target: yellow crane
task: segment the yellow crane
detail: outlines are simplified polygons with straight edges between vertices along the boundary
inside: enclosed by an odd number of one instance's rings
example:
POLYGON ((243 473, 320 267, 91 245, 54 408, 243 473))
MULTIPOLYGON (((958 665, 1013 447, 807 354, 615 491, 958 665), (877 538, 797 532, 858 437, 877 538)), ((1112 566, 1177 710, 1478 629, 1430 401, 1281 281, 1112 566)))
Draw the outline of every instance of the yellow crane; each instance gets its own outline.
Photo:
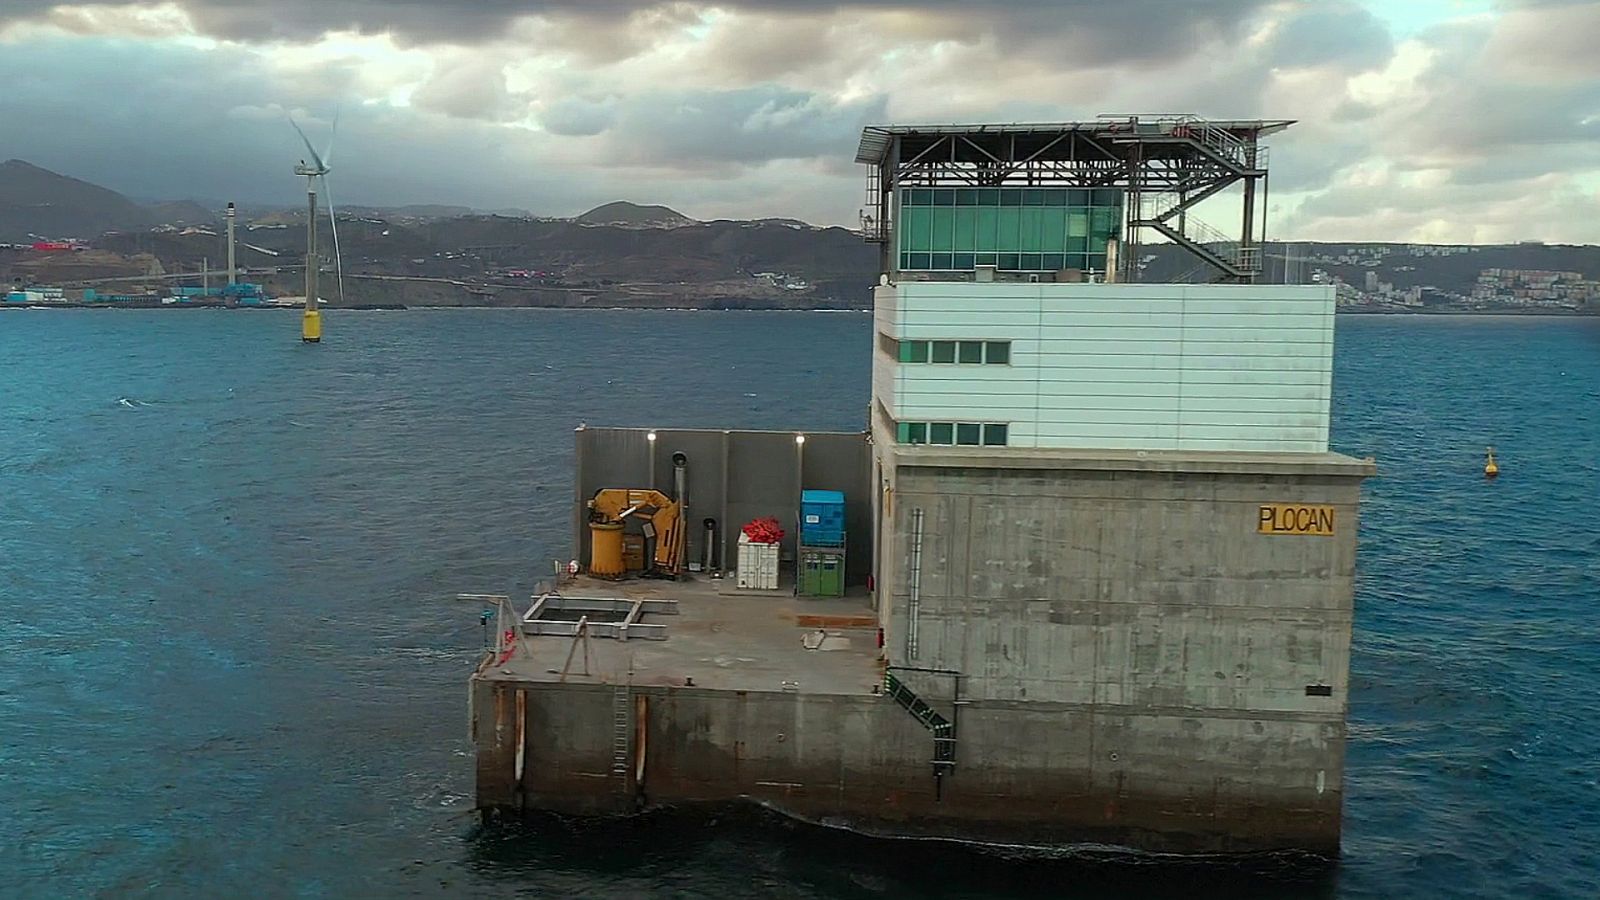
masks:
POLYGON ((674 578, 682 572, 686 534, 680 504, 661 492, 651 489, 600 489, 588 503, 591 544, 590 574, 607 578, 620 578, 626 573, 622 534, 629 518, 643 521, 645 538, 654 540, 655 548, 649 571, 674 578))

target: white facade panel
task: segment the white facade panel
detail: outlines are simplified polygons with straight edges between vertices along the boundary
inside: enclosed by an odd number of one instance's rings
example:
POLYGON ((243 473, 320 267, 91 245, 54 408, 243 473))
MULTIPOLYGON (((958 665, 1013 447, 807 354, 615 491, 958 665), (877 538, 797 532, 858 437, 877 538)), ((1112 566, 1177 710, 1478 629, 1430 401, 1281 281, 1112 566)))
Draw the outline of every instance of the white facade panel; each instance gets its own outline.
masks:
POLYGON ((901 363, 879 351, 875 356, 874 389, 883 408, 898 422, 1006 422, 1010 446, 1323 452, 1327 449, 1333 329, 1332 286, 1220 285, 1117 285, 1041 283, 906 282, 877 289, 879 331, 898 340, 971 340, 1010 341, 1010 364, 901 363))

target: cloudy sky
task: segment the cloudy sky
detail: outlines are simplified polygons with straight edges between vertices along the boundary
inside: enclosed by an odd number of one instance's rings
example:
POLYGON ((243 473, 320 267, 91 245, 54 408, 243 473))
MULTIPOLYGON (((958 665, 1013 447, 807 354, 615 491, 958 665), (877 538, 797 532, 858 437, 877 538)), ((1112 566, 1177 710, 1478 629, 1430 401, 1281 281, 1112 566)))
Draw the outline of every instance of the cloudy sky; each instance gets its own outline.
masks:
POLYGON ((614 198, 665 203, 696 217, 792 216, 820 223, 855 223, 865 175, 851 160, 861 125, 884 122, 1044 121, 1133 112, 1192 112, 1215 117, 1290 117, 1300 123, 1272 141, 1272 237, 1339 240, 1600 242, 1600 0, 868 0, 727 0, 717 3, 628 0, 176 0, 144 3, 0 1, 0 158, 18 157, 143 198, 197 197, 295 203, 302 187, 288 170, 304 154, 286 119, 291 112, 317 140, 340 115, 332 181, 338 200, 366 204, 445 203, 566 215, 614 198))

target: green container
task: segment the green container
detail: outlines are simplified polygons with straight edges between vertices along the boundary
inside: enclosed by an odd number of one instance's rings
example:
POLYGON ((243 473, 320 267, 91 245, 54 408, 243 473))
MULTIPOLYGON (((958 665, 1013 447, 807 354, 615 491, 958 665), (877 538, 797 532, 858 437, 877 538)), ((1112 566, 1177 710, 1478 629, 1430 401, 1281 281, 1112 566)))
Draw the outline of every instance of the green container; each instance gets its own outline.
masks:
POLYGON ((803 550, 800 569, 800 593, 805 596, 830 597, 841 597, 844 593, 844 555, 840 553, 815 550, 803 550))

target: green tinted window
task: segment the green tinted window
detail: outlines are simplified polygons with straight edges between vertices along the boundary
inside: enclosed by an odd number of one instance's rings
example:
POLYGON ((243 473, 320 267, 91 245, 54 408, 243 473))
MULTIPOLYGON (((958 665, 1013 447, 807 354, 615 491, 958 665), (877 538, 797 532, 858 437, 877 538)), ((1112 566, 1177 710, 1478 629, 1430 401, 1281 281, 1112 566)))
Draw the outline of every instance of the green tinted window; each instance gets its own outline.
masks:
POLYGON ((955 363, 956 341, 932 341, 931 346, 931 363, 955 363))
POLYGON ((983 444, 989 446, 1006 446, 1008 437, 1008 426, 1004 424, 984 424, 983 429, 983 444))
POLYGON ((1010 356, 1010 342, 1000 341, 992 341, 985 344, 985 362, 989 364, 1009 364, 1010 356))
POLYGON ((897 424, 897 440, 902 443, 909 443, 911 424, 902 422, 897 424))
POLYGON ((965 364, 978 364, 983 362, 983 342, 977 341, 961 341, 958 347, 958 362, 965 364))
POLYGON ((963 424, 956 425, 956 444, 966 446, 976 446, 980 444, 981 427, 977 424, 963 424))
POLYGON ((899 343, 899 361, 910 363, 924 363, 928 361, 929 353, 928 341, 904 341, 899 343))
POLYGON ((929 443, 939 445, 949 445, 954 443, 954 425, 950 423, 929 423, 929 443))
POLYGON ((911 423, 909 426, 909 443, 914 444, 923 444, 927 442, 927 427, 926 423, 911 423))
POLYGON ((1106 240, 1120 236, 1123 218, 1122 191, 1046 188, 922 188, 902 190, 897 234, 900 268, 911 270, 966 271, 973 265, 986 265, 984 258, 999 259, 1000 268, 1031 270, 1058 268, 1054 263, 1068 253, 1103 253, 1106 240))

